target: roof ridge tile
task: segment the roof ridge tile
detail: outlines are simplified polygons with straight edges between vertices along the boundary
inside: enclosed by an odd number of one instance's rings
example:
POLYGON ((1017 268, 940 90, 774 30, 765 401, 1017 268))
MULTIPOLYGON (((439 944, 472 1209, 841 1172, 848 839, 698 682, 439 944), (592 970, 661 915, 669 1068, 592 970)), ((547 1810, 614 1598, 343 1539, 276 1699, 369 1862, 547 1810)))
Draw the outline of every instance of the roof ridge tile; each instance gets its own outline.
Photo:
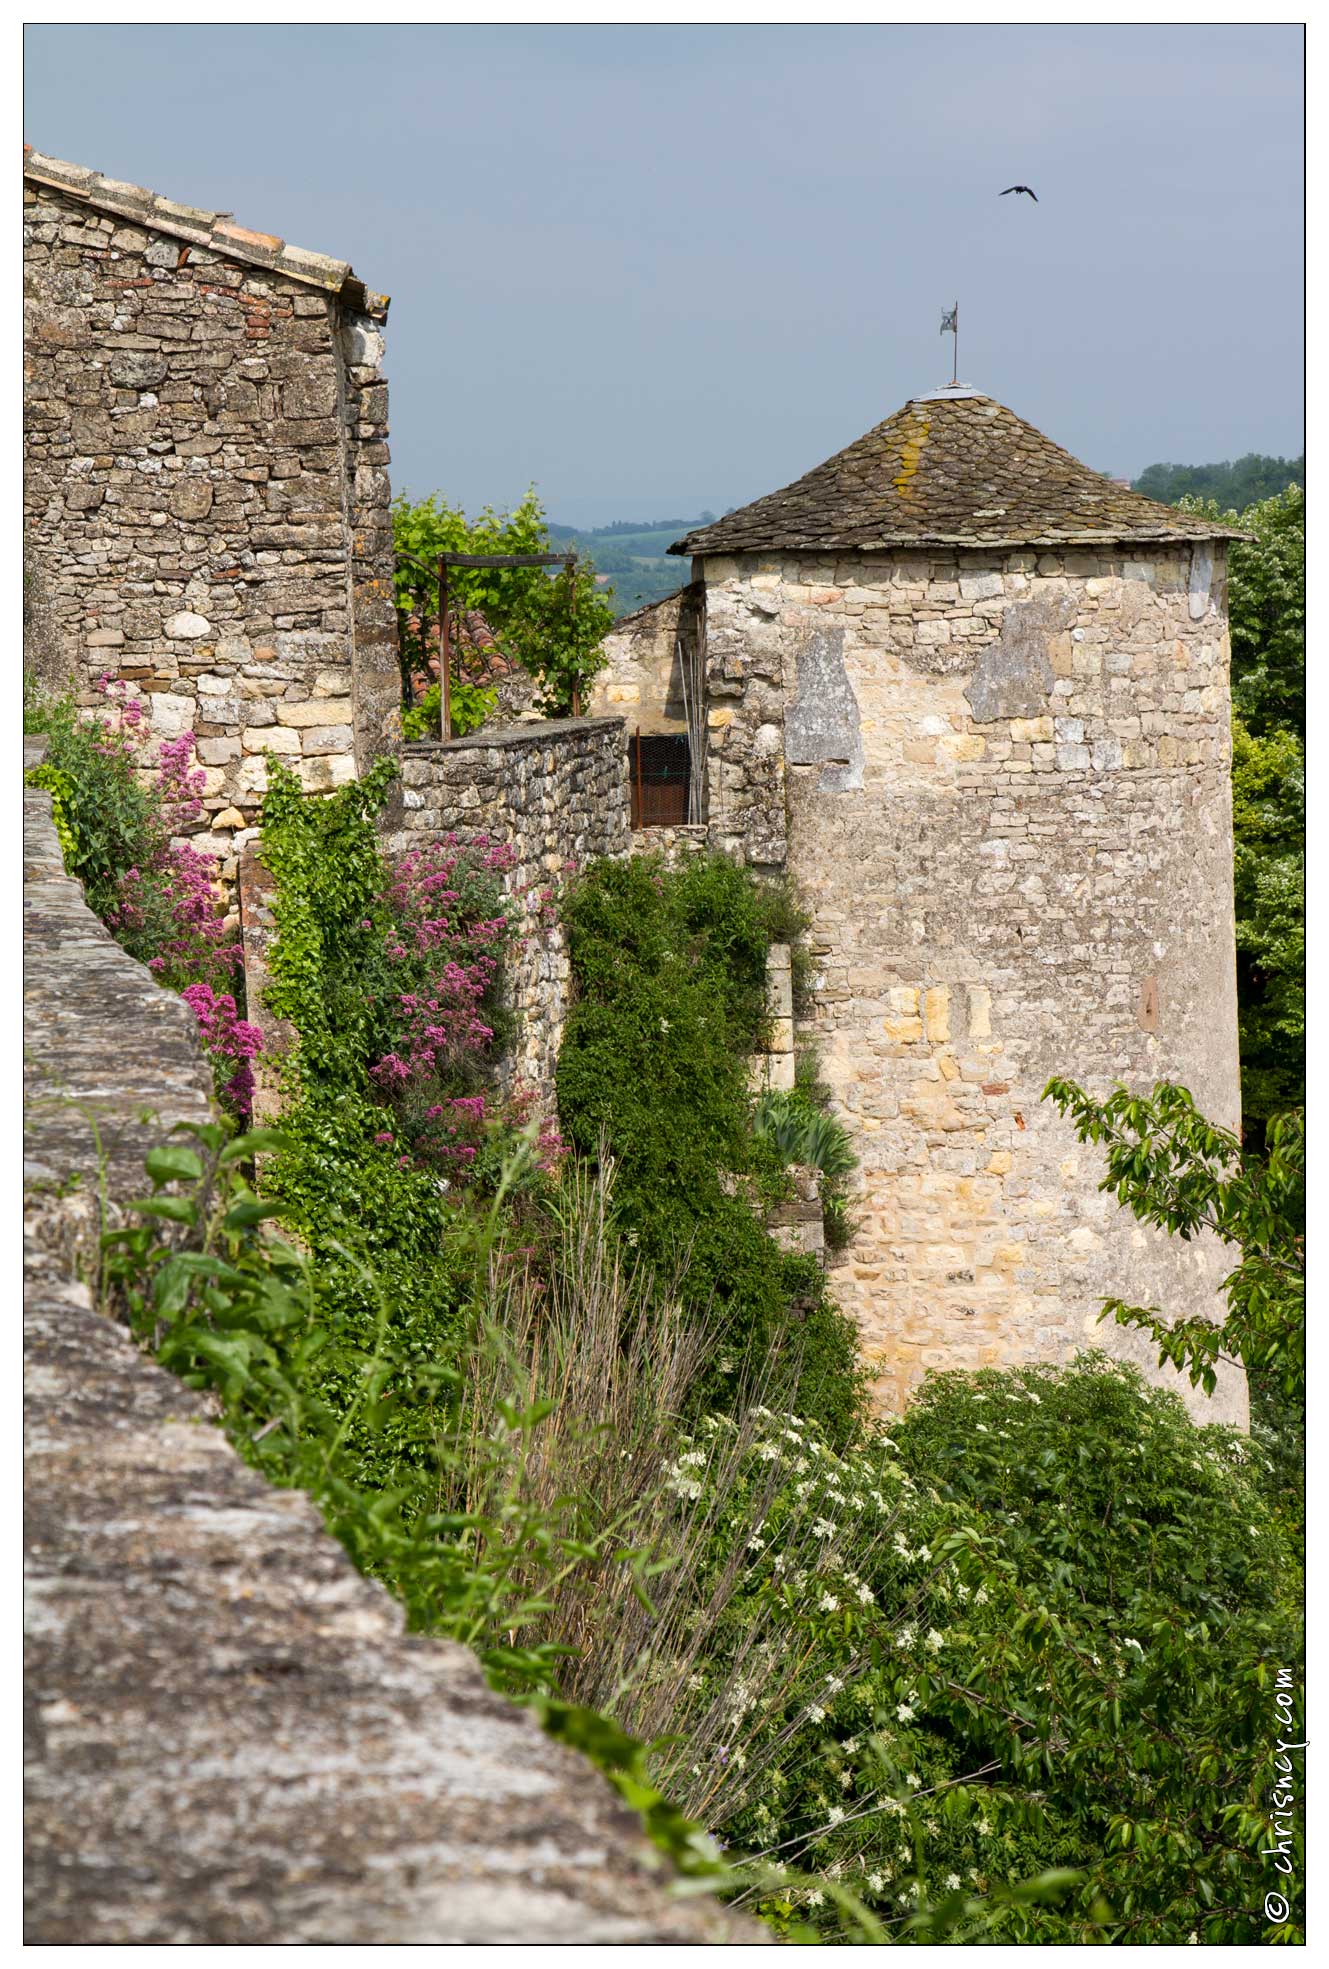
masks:
POLYGON ((290 244, 278 237, 237 225, 231 213, 206 211, 170 199, 139 186, 107 178, 92 169, 49 157, 24 145, 24 177, 46 184, 86 203, 215 251, 220 255, 284 274, 289 278, 337 295, 353 308, 381 321, 387 314, 391 299, 368 289, 355 274, 349 262, 290 244))

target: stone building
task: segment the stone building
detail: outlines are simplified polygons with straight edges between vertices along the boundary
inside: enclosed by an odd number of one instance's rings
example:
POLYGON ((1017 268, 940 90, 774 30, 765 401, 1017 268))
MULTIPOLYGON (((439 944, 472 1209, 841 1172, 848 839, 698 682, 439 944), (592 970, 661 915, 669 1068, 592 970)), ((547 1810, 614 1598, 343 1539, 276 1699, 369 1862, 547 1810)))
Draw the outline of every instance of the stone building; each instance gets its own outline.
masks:
MULTIPOLYGON (((681 593, 616 625, 585 720, 408 750, 394 839, 478 820, 518 848, 526 939, 516 998, 527 1019, 522 1068, 546 1083, 566 991, 566 959, 538 891, 571 862, 656 841, 677 852, 709 843, 764 871, 789 873, 813 910, 818 983, 796 1037, 817 1047, 861 1158, 860 1230, 835 1274, 892 1406, 932 1367, 1060 1358, 1089 1341, 1150 1361, 1140 1342, 1095 1317, 1108 1292, 1186 1312, 1217 1312, 1224 1253, 1138 1228, 1097 1190, 1102 1162, 1040 1098, 1054 1073, 1106 1086, 1180 1079, 1217 1121, 1238 1120, 1224 531, 1093 473, 990 398, 954 386, 917 399, 806 477, 677 543, 693 566, 681 593)), ((388 306, 342 263, 30 150, 24 164, 26 295, 25 634, 47 676, 94 706, 107 671, 149 704, 148 742, 194 731, 206 777, 207 830, 233 877, 276 753, 316 792, 350 781, 400 732, 382 329, 388 306)), ((763 1071, 787 1085, 793 1036, 784 973, 773 981, 778 1044, 763 1071)), ((1196 1412, 1242 1419, 1245 1385, 1234 1371, 1196 1412)))
MULTIPOLYGON (((1049 1076, 1068 1075, 1097 1087, 1179 1080, 1217 1122, 1239 1121, 1224 529, 1152 502, 1092 472, 992 399, 954 386, 916 399, 802 479, 690 535, 671 550, 691 557, 702 722, 688 747, 693 817, 713 844, 766 871, 788 871, 815 916, 816 1006, 800 1026, 800 1043, 815 1043, 861 1160, 860 1230, 835 1275, 839 1298, 856 1317, 886 1405, 897 1406, 928 1369, 1063 1358, 1092 1343, 1152 1365, 1152 1349, 1095 1316, 1105 1294, 1217 1316, 1225 1258, 1217 1245, 1182 1244, 1138 1225, 1098 1190, 1102 1161, 1040 1097, 1049 1076)), ((660 671, 681 661, 679 641, 640 618, 619 637, 590 709, 624 713, 631 743, 637 704, 685 746, 687 722, 660 671)), ((1209 1402, 1176 1385, 1206 1418, 1245 1420, 1245 1381, 1232 1369, 1209 1402)))
POLYGON ((289 760, 310 790, 329 790, 355 776, 398 728, 400 694, 393 601, 386 386, 380 370, 388 298, 369 291, 347 264, 28 149, 24 159, 26 456, 24 508, 26 613, 49 682, 73 680, 83 703, 97 703, 96 680, 108 671, 150 707, 149 739, 196 733, 212 839, 224 855, 263 793, 268 751, 289 760))

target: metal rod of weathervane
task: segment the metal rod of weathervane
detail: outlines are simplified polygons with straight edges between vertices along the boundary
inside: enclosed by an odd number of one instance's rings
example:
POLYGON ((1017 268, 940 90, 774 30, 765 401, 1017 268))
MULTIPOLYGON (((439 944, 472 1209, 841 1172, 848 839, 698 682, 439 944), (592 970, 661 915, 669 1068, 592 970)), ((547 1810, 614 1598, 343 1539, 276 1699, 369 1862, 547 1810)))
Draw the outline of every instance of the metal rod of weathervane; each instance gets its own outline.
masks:
POLYGON ((958 385, 958 300, 951 310, 943 313, 940 333, 951 332, 953 336, 953 369, 952 386, 958 385))

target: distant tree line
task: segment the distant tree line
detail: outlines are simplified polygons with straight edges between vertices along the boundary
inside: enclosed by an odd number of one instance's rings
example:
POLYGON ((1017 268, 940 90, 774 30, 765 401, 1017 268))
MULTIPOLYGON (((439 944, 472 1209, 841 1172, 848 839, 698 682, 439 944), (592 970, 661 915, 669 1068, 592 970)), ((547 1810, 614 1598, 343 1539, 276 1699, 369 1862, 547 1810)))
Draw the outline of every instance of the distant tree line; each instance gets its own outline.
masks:
POLYGON ((1174 504, 1185 497, 1201 501, 1214 501, 1220 509, 1242 511, 1264 500, 1279 496, 1293 484, 1305 491, 1305 455, 1292 459, 1251 453, 1237 460, 1199 465, 1156 463, 1146 468, 1134 483, 1134 490, 1161 503, 1174 504))

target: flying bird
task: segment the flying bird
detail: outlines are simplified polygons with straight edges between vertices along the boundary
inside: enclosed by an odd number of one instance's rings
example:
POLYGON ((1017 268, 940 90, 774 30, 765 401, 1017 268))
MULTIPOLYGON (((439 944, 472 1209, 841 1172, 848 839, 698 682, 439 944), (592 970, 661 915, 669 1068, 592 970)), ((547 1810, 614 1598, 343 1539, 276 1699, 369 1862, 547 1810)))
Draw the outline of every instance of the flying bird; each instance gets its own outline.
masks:
POLYGON ((1014 193, 1027 195, 1035 202, 1039 202, 1036 195, 1028 185, 1018 184, 1007 188, 998 195, 1005 196, 1014 193))

